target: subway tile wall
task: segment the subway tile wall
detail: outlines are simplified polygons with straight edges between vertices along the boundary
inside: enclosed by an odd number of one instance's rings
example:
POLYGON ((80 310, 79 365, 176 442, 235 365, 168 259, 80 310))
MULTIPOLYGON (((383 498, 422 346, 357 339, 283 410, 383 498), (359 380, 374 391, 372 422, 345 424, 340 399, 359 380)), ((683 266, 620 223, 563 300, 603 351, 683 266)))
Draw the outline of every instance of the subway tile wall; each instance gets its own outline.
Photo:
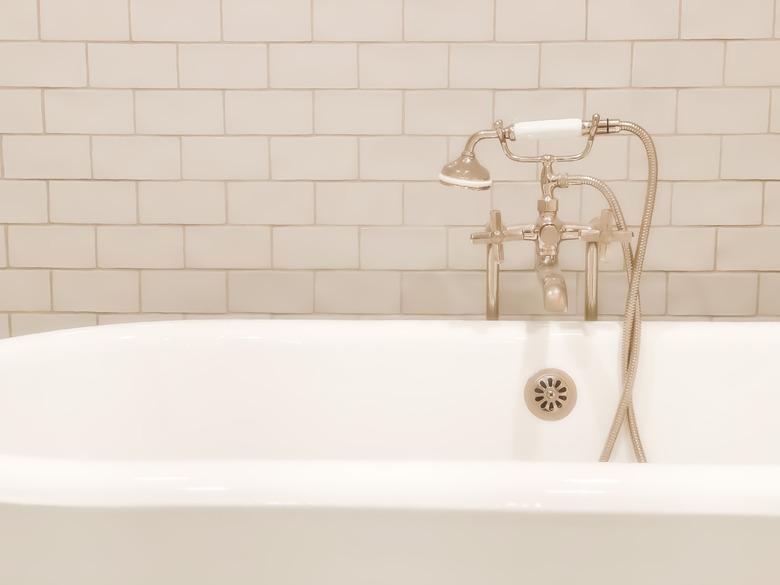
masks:
MULTIPOLYGON (((500 208, 508 222, 525 223, 535 219, 536 168, 507 161, 495 144, 481 144, 479 154, 496 181, 493 191, 477 193, 445 188, 435 180, 440 166, 458 153, 466 136, 496 119, 607 116, 636 120, 654 133, 660 157, 660 185, 642 290, 644 309, 649 318, 777 318, 780 314, 780 0, 109 0, 0 0, 0 337, 58 328, 139 320, 217 317, 480 317, 484 304, 484 250, 469 243, 468 235, 486 221, 490 208, 500 208)), ((640 217, 646 165, 640 145, 626 136, 600 137, 588 159, 559 170, 586 171, 612 181, 632 224, 640 217)), ((501 296, 506 318, 545 318, 529 243, 508 244, 501 296)), ((626 286, 618 251, 611 252, 602 275, 601 310, 606 319, 621 315, 626 286)), ((562 258, 573 302, 566 318, 581 319, 584 254, 581 243, 567 243, 562 258)), ((596 193, 576 188, 560 193, 563 219, 588 222, 605 206, 596 193)), ((524 153, 574 150, 580 141, 560 140, 514 145, 524 153)))

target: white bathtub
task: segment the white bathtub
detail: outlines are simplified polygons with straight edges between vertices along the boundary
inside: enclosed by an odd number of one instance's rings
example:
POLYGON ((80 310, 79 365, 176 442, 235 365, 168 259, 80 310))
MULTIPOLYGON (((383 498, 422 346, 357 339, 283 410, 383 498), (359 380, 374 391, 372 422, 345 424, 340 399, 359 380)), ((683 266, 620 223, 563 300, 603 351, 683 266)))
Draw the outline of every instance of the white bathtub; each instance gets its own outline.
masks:
MULTIPOLYGON (((770 585, 778 582, 777 558, 780 535, 780 391, 777 383, 780 325, 765 323, 646 323, 635 402, 650 464, 596 463, 618 396, 618 323, 228 321, 123 325, 56 332, 0 341, 0 582, 4 585, 427 585, 770 585), (556 422, 538 420, 526 407, 522 393, 528 376, 545 366, 563 369, 575 380, 579 398, 570 415, 556 422)), ((630 462, 630 450, 623 440, 614 459, 630 462)))

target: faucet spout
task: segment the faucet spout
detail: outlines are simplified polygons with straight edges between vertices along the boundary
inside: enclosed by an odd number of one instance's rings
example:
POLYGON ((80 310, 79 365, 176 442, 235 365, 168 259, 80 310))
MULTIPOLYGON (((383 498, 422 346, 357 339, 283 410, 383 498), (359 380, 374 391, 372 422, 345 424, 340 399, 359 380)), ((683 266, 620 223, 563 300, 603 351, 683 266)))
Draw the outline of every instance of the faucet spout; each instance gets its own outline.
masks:
POLYGON ((546 311, 551 312, 562 313, 567 311, 568 305, 567 287, 563 275, 552 267, 538 266, 537 273, 542 286, 544 307, 546 311))

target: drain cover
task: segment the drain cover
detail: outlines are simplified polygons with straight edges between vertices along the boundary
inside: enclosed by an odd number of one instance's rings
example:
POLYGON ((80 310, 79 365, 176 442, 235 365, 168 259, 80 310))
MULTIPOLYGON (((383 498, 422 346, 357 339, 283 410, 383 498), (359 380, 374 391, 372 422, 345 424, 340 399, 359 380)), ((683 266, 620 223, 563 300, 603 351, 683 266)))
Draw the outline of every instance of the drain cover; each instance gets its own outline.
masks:
POLYGON ((576 387, 571 377, 560 369, 548 368, 536 373, 530 377, 525 387, 525 400, 528 407, 535 416, 544 420, 560 420, 569 414, 573 409, 576 403, 576 387))

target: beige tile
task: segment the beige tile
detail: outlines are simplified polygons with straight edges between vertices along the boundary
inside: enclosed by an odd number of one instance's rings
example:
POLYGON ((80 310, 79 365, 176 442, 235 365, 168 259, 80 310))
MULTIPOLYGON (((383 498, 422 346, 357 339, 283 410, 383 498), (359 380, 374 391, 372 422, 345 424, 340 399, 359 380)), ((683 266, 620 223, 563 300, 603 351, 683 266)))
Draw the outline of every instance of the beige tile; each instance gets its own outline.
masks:
POLYGON ((774 273, 765 273, 759 275, 759 288, 758 311, 758 315, 771 315, 773 316, 780 315, 780 274, 774 273))
POLYGON ((516 0, 496 0, 495 37, 497 41, 542 41, 565 40, 583 40, 585 36, 586 10, 586 0, 546 0, 542 2, 535 2, 532 7, 516 0))
POLYGON ((149 312, 198 313, 224 313, 227 309, 226 274, 220 271, 190 270, 151 270, 141 272, 141 289, 142 311, 149 312))
POLYGON ((467 315, 484 313, 485 307, 485 279, 484 274, 476 272, 412 272, 402 274, 402 310, 404 314, 422 314, 467 315))
POLYGON ((404 184, 404 223, 408 225, 474 225, 487 222, 489 218, 490 204, 490 192, 486 190, 476 191, 465 189, 454 189, 437 182, 417 182, 404 184))
POLYGON ((52 271, 53 311, 106 312, 137 312, 140 306, 139 299, 139 276, 136 271, 96 270, 82 271, 78 270, 56 271, 52 271))
POLYGON ((450 88, 480 88, 495 89, 532 88, 538 87, 539 46, 535 44, 452 44, 450 54, 450 88))
POLYGON ((42 181, 26 181, 5 180, 0 182, 0 223, 47 223, 47 192, 46 183, 42 181))
POLYGON ((268 162, 268 139, 261 137, 184 137, 182 141, 182 166, 183 178, 188 179, 212 180, 235 179, 250 180, 268 178, 269 173, 268 162))
POLYGON ((228 184, 228 222, 234 224, 311 224, 314 220, 314 185, 309 182, 237 182, 228 184))
POLYGON ((185 228, 185 266, 192 268, 266 268, 271 266, 271 232, 269 227, 251 226, 216 226, 200 227, 190 226, 185 228))
MULTIPOLYGON (((447 250, 448 268, 458 270, 485 270, 486 264, 486 246, 474 243, 470 238, 471 234, 483 231, 485 226, 472 226, 468 227, 455 227, 447 229, 447 250)), ((518 261, 518 256, 515 252, 515 247, 505 246, 505 259, 502 268, 506 268, 507 262, 510 258, 514 261, 518 261)), ((527 267, 534 267, 531 259, 527 267)), ((530 245, 527 250, 532 250, 530 245)))
POLYGON ((679 133, 718 134, 761 133, 767 131, 769 123, 769 112, 770 94, 768 89, 724 89, 696 89, 680 90, 678 97, 678 118, 677 127, 679 133))
POLYGON ((746 0, 738 2, 731 0, 681 0, 681 38, 737 38, 768 37, 772 36, 773 0, 746 0))
MULTIPOLYGON (((599 276, 598 297, 598 312, 600 316, 622 316, 624 312, 628 285, 626 274, 622 272, 601 272, 599 276)), ((644 272, 641 279, 640 289, 642 316, 661 315, 666 314, 666 273, 644 272)), ((584 293, 578 296, 579 312, 584 314, 584 293)), ((581 274, 578 283, 579 290, 584 291, 584 275, 581 274)))
POLYGON ((279 227, 273 229, 273 264, 275 268, 308 269, 340 269, 357 268, 359 263, 358 229, 354 227, 279 227))
POLYGON ((121 44, 117 43, 90 43, 88 47, 89 59, 89 75, 90 85, 95 87, 134 88, 165 88, 177 86, 176 46, 172 44, 144 43, 121 44))
POLYGON ((358 148, 357 139, 353 137, 327 137, 314 136, 310 137, 275 137, 271 139, 271 174, 274 179, 352 179, 357 177, 358 165, 358 148))
POLYGON ((138 183, 138 203, 140 223, 161 224, 217 224, 225 222, 225 188, 222 182, 166 181, 150 181, 138 183))
POLYGON ((514 121, 582 117, 584 106, 584 91, 575 89, 566 89, 562 90, 512 91, 495 91, 495 118, 502 119, 507 124, 514 121))
MULTIPOLYGON (((504 271, 502 275, 501 287, 499 293, 501 315, 544 315, 547 320, 551 315, 544 309, 542 291, 536 271, 524 272, 516 272, 504 271)), ((565 314, 556 314, 555 318, 576 314, 578 293, 576 275, 571 273, 564 273, 564 277, 567 284, 568 310, 565 314)))
POLYGON ((128 6, 127 0, 39 0, 40 16, 41 38, 49 40, 129 40, 128 6))
POLYGON ((38 35, 37 0, 0 0, 0 39, 12 39, 29 40, 36 39, 38 35))
POLYGON ((391 180, 435 180, 441 168, 447 161, 447 139, 438 137, 368 137, 360 139, 360 179, 391 180))
POLYGON ((55 223, 120 224, 131 224, 136 222, 136 192, 134 183, 113 181, 50 181, 49 186, 49 212, 51 221, 55 223))
POLYGON ((184 266, 183 231, 180 227, 121 226, 123 227, 97 227, 98 266, 102 268, 179 268, 184 266))
POLYGON ((771 92, 771 123, 770 132, 780 132, 780 89, 773 89, 771 92))
POLYGON ((723 144, 721 176, 727 179, 780 179, 780 135, 727 136, 723 137, 723 144))
POLYGON ((446 41, 457 40, 477 41, 493 39, 494 5, 493 0, 405 0, 404 9, 404 36, 406 40, 446 41))
POLYGON ((222 0, 222 20, 225 40, 236 41, 290 41, 311 39, 311 0, 222 0))
POLYGON ((220 24, 220 0, 129 0, 132 36, 133 40, 171 41, 210 41, 219 40, 221 35, 220 24))
POLYGON ((540 87, 618 87, 628 85, 631 72, 631 45, 627 43, 608 43, 598 42, 578 43, 565 43, 543 44, 541 53, 540 87))
POLYGON ((126 90, 59 89, 44 91, 46 130, 50 133, 97 134, 103 133, 116 134, 132 133, 134 129, 132 91, 126 90))
POLYGON ((90 178, 91 168, 89 150, 89 138, 85 136, 39 136, 7 135, 2 140, 4 172, 6 178, 90 178))
MULTIPOLYGON (((534 223, 538 215, 537 203, 542 195, 538 180, 531 182, 494 183, 492 190, 492 208, 502 211, 502 221, 507 225, 534 223)), ((556 190, 556 195, 559 201, 559 214, 561 218, 569 222, 576 222, 580 215, 580 208, 581 188, 574 186, 568 188, 556 190)), ((480 224, 488 223, 483 220, 480 224)))
POLYGON ((316 215, 318 224, 351 225, 397 225, 402 223, 402 211, 403 205, 402 184, 395 182, 326 182, 318 183, 316 189, 316 215))
POLYGON ((586 117, 598 112, 603 118, 614 118, 634 121, 640 124, 651 133, 658 134, 670 134, 675 132, 676 102, 676 89, 609 89, 609 90, 589 90, 586 95, 586 117))
MULTIPOLYGON (((639 226, 644 209, 647 185, 645 181, 612 181, 609 185, 617 198, 628 226, 639 226)), ((653 226, 666 225, 670 223, 672 192, 672 184, 668 182, 659 182, 657 186, 656 197, 652 222, 653 226)), ((588 187, 583 187, 582 204, 580 219, 588 223, 599 216, 602 210, 608 207, 607 202, 598 190, 588 187)))
POLYGON ((224 117, 222 93, 218 91, 168 91, 151 90, 135 92, 136 122, 137 133, 148 134, 222 134, 224 130, 223 121, 224 117))
POLYGON ((406 92, 404 100, 404 129, 407 134, 469 134, 477 129, 490 128, 492 123, 493 97, 492 92, 486 91, 454 90, 424 90, 406 92))
POLYGON ((315 40, 338 41, 352 40, 369 41, 384 41, 401 40, 403 31, 403 0, 375 0, 368 2, 361 0, 313 0, 313 35, 315 40))
POLYGON ((86 226, 67 226, 46 225, 42 226, 8 226, 9 265, 15 267, 89 268, 95 266, 95 235, 94 228, 86 226))
POLYGON ((154 137, 132 136, 125 137, 105 136, 92 137, 92 159, 94 167, 94 177, 101 179, 178 179, 180 175, 180 156, 179 139, 174 137, 154 137))
POLYGON ((649 87, 683 87, 721 85, 723 77, 724 46, 722 42, 710 41, 685 42, 679 41, 670 41, 660 42, 635 43, 634 48, 632 85, 636 86, 649 87))
MULTIPOLYGON (((654 138, 659 162, 659 179, 664 180, 707 180, 719 178, 720 154, 720 138, 716 136, 660 136, 654 138)), ((647 161, 644 149, 635 142, 630 149, 629 175, 631 179, 644 180, 647 176, 647 161)))
POLYGON ((43 130, 41 100, 41 91, 36 89, 2 89, 0 93, 0 133, 38 133, 43 130))
POLYGON ((359 45, 359 69, 360 87, 367 88, 390 89, 443 88, 448 86, 448 48, 447 44, 427 43, 422 44, 414 43, 374 43, 359 45))
POLYGON ((390 91, 333 90, 331 91, 316 91, 314 103, 314 122, 316 134, 401 134, 403 127, 403 96, 401 92, 390 91))
POLYGON ((181 87, 198 88, 265 88, 268 82, 267 61, 267 46, 259 44, 185 44, 179 46, 179 76, 181 87))
POLYGON ((233 311, 298 314, 312 313, 314 305, 314 278, 312 272, 300 271, 240 271, 228 273, 229 309, 233 311))
POLYGON ((719 181, 715 182, 684 182, 675 184, 672 205, 672 223, 678 225, 756 225, 762 222, 762 193, 763 185, 759 182, 733 181, 719 181))
POLYGON ((5 269, 0 271, 0 289, 2 293, 0 297, 0 310, 7 311, 51 311, 50 280, 49 270, 21 270, 5 269))
POLYGON ((717 270, 753 270, 776 271, 780 270, 780 255, 778 251, 780 247, 780 227, 752 227, 738 228, 722 228, 718 229, 717 254, 717 270))
POLYGON ((311 91, 262 90, 264 91, 227 91, 225 97, 225 122, 227 134, 311 134, 313 129, 313 97, 311 91))
POLYGON ((83 313, 63 313, 59 314, 51 313, 22 313, 11 315, 11 326, 12 334, 15 336, 39 333, 56 330, 67 329, 97 325, 97 320, 96 315, 83 313))
MULTIPOLYGON (((627 179, 628 173, 629 138, 625 136, 609 136, 602 140, 595 140, 591 153, 583 160, 565 164, 565 172, 572 174, 583 174, 594 175, 608 181, 627 179)), ((539 153, 574 154, 581 152, 587 142, 584 138, 565 138, 561 139, 539 140, 539 153)))
POLYGON ((588 39, 603 40, 628 39, 657 39, 676 38, 678 33, 678 8, 680 0, 657 0, 650 2, 643 0, 589 0, 587 19, 588 26, 587 35, 588 39))
POLYGON ((669 274, 668 311, 670 315, 728 315, 741 316, 754 315, 756 312, 758 279, 756 274, 734 274, 700 273, 686 274, 673 273, 669 274))
POLYGON ((714 270, 716 232, 715 228, 696 228, 663 227, 652 228, 649 236, 645 266, 645 270, 677 270, 681 271, 708 270, 714 270))
POLYGON ((78 87, 86 84, 86 55, 83 43, 33 42, 5 42, 0 45, 0 86, 69 87, 78 87))
POLYGON ((377 314, 398 314, 401 309, 401 273, 384 271, 326 271, 317 273, 315 277, 315 310, 320 313, 377 314))
POLYGON ((0 338, 7 338, 11 336, 10 329, 10 318, 7 314, 0 317, 0 338))
POLYGON ((277 88, 346 88, 357 87, 357 45, 349 43, 333 43, 331 44, 274 44, 270 46, 270 86, 277 88))
POLYGON ((445 268, 447 261, 447 237, 445 228, 397 227, 361 228, 361 268, 367 269, 427 270, 445 268))
POLYGON ((764 197, 764 204, 763 223, 769 225, 780 225, 780 183, 776 182, 769 182, 765 184, 764 197))

